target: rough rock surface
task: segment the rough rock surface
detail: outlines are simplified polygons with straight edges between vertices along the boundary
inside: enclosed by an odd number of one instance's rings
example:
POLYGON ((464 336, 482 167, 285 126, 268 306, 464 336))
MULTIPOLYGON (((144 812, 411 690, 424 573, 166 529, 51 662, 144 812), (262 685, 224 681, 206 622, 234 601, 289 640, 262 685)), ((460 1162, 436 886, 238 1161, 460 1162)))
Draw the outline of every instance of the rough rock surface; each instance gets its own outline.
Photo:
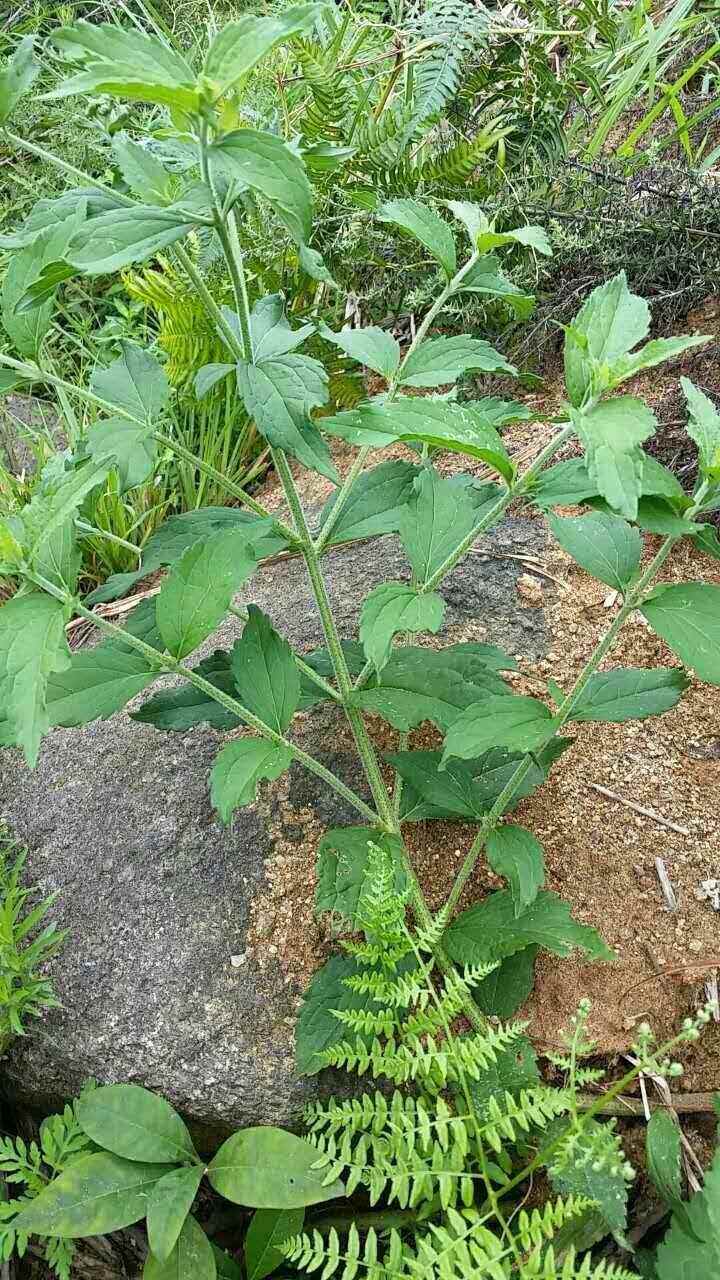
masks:
MULTIPOLYGON (((299 993, 276 965, 257 966, 243 956, 252 900, 264 892, 264 870, 281 817, 270 786, 255 806, 236 812, 229 828, 221 827, 209 801, 208 773, 222 735, 207 728, 166 735, 122 715, 75 730, 55 730, 45 744, 37 770, 30 774, 15 752, 0 751, 0 810, 12 832, 29 846, 28 876, 46 892, 58 892, 54 916, 70 934, 52 974, 63 1007, 51 1013, 14 1047, 4 1071, 6 1086, 28 1102, 45 1107, 73 1094, 89 1075, 101 1081, 134 1081, 163 1092, 211 1142, 233 1127, 260 1121, 297 1125, 302 1106, 325 1082, 294 1077, 293 1028, 299 993)), ((495 555, 471 554, 449 577, 443 590, 448 606, 443 640, 472 637, 502 644, 512 653, 536 655, 546 648, 542 609, 529 607, 515 588, 523 567, 514 555, 537 552, 544 534, 539 523, 517 519, 509 521, 483 545, 495 555)), ((377 581, 407 577, 406 563, 394 539, 333 550, 323 562, 342 635, 355 635, 358 604, 377 581)), ((244 598, 263 607, 299 651, 321 644, 319 621, 297 560, 266 566, 244 598)), ((297 740, 362 792, 355 762, 335 749, 327 710, 302 716, 297 740)), ((323 826, 355 820, 343 802, 312 775, 292 766, 289 804, 312 809, 323 826)), ((231 618, 203 649, 231 645, 242 625, 231 618)))

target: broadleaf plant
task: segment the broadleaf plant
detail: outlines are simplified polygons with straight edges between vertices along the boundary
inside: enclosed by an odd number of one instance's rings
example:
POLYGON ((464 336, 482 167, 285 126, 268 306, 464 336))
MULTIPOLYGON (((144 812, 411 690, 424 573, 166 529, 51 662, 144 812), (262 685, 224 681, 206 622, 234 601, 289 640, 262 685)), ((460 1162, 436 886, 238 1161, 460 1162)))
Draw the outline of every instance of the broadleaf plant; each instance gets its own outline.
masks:
MULTIPOLYGON (((274 18, 246 15, 217 34, 201 73, 158 35, 82 22, 57 30, 51 40, 78 70, 60 81, 54 97, 82 95, 148 103, 167 111, 165 135, 193 151, 194 173, 175 175, 171 203, 156 202, 163 184, 155 166, 127 183, 140 199, 83 174, 87 186, 42 209, 37 235, 21 228, 3 298, 6 331, 17 355, 0 354, 2 389, 44 383, 106 415, 19 517, 0 524, 0 569, 21 582, 20 592, 0 609, 0 736, 35 765, 43 736, 52 725, 79 725, 113 713, 165 675, 183 683, 154 693, 135 717, 170 730, 205 721, 238 733, 219 749, 212 771, 211 798, 223 822, 293 764, 309 769, 353 808, 363 826, 322 845, 319 904, 367 936, 349 955, 333 956, 312 982, 298 1025, 298 1061, 303 1072, 328 1063, 374 1064, 389 1017, 374 1016, 367 997, 395 966, 411 1007, 418 966, 436 965, 447 978, 453 1011, 472 1027, 464 1061, 471 1079, 495 1059, 516 1034, 487 1027, 493 994, 472 995, 499 964, 525 992, 538 947, 566 956, 575 945, 597 961, 611 958, 597 931, 572 919, 568 905, 544 887, 544 853, 532 834, 503 820, 541 782, 569 742, 561 735, 572 720, 616 721, 659 714, 678 703, 688 679, 682 671, 604 670, 623 625, 637 610, 697 677, 720 685, 720 588, 701 583, 657 586, 658 571, 682 537, 708 538, 702 516, 720 504, 716 416, 699 392, 685 387, 701 471, 691 494, 644 451, 656 419, 639 398, 613 393, 632 374, 703 340, 692 338, 638 348, 649 332, 649 308, 620 274, 591 293, 565 334, 566 405, 555 433, 524 470, 505 448, 500 429, 528 411, 491 395, 460 401, 457 384, 466 371, 514 376, 517 370, 482 337, 441 333, 442 314, 468 289, 503 299, 512 288, 494 256, 508 248, 549 252, 547 235, 535 225, 499 229, 467 202, 449 210, 413 198, 380 205, 375 216, 412 238, 438 265, 437 294, 406 349, 377 327, 331 330, 314 317, 292 329, 292 298, 251 296, 246 219, 248 195, 293 238, 303 262, 324 271, 309 243, 313 197, 303 150, 272 133, 237 126, 244 76, 270 49, 330 20, 324 8, 309 4, 274 18), (288 516, 282 519, 231 480, 227 490, 245 510, 210 509, 171 519, 149 541, 142 566, 83 601, 78 594, 75 548, 81 502, 113 470, 129 484, 159 447, 209 470, 161 427, 166 384, 155 355, 131 345, 87 386, 66 382, 48 366, 43 343, 58 295, 71 277, 111 275, 162 251, 169 252, 203 303, 225 358, 196 369, 195 392, 206 395, 220 378, 264 440, 284 494, 288 516), (439 649, 418 641, 442 628, 444 580, 480 538, 517 502, 591 508, 578 516, 551 516, 550 529, 578 564, 622 596, 614 617, 572 687, 521 697, 501 677, 514 663, 487 645, 461 644, 439 649), (297 555, 307 573, 326 642, 315 654, 295 654, 272 620, 234 604, 238 591, 277 549, 297 555), (334 544, 396 532, 409 560, 405 578, 377 586, 363 604, 358 637, 342 641, 322 570, 323 557, 334 544), (477 830, 439 916, 430 911, 403 838, 403 822, 421 819, 469 820, 477 830), (291 730, 295 712, 332 701, 347 718, 367 781, 368 800, 295 743, 291 730), (331 405, 329 366, 338 350, 383 378, 383 386, 349 411, 331 405), (158 595, 122 628, 89 606, 123 594, 160 567, 167 570, 158 595), (209 234, 220 251, 234 302, 221 306, 188 245, 209 234), (489 862, 509 885, 455 916, 461 896, 486 846, 489 862), (316 527, 302 505, 296 468, 318 472, 336 488, 316 527), (229 612, 245 619, 234 651, 192 660, 229 612), (435 462, 439 450, 485 463, 493 482, 442 475, 435 462), (64 627, 75 616, 96 624, 104 642, 90 653, 70 653, 64 627), (401 737, 381 763, 365 720, 379 714, 401 737), (337 436, 357 450, 341 482, 330 445, 337 436), (407 735, 428 721, 435 727, 434 748, 419 752, 407 735), (409 444, 413 460, 371 461, 373 449, 409 444), (357 1036, 350 1050, 338 1051, 337 1013, 357 1036), (660 546, 644 561, 643 531, 660 531, 660 546), (415 949, 402 930, 409 909, 421 934, 415 949), (583 456, 549 466, 571 440, 583 456)), ((109 1149, 91 1152, 18 1213, 17 1232, 70 1236, 136 1222, 152 1203, 152 1234, 162 1254, 146 1274, 156 1280, 192 1259, 196 1275, 213 1270, 186 1207, 194 1179, 170 1179, 195 1158, 153 1162, 171 1139, 156 1107, 157 1144, 135 1149, 126 1128, 109 1149), (107 1189, 91 1207, 76 1193, 96 1181, 107 1189)), ((221 1193, 263 1211, 296 1208, 342 1193, 333 1180, 345 1156, 329 1157, 325 1181, 287 1135, 264 1129, 233 1136, 210 1165, 209 1178, 221 1193)), ((13 133, 11 111, 32 82, 31 51, 22 45, 0 83, 3 142, 53 162, 53 154, 13 133)), ((391 1079, 405 1083, 423 1073, 422 1018, 408 1053, 398 1053, 391 1079)), ((288 1256, 320 1267, 313 1240, 294 1245, 288 1256)), ((429 1274, 454 1275, 437 1252, 426 1245, 429 1274)), ((467 1206, 462 1178, 458 1199, 440 1187, 443 1209, 467 1206)), ((500 1275, 497 1247, 483 1237, 487 1263, 500 1275)), ((110 1107, 91 1127, 107 1144, 110 1107)), ((558 1159, 550 1172, 570 1186, 566 1164, 558 1159)), ((449 1239, 463 1239, 463 1221, 450 1220, 449 1239)), ((402 1259, 393 1240, 391 1274, 402 1259)), ((359 1252, 345 1259, 354 1275, 359 1252)))

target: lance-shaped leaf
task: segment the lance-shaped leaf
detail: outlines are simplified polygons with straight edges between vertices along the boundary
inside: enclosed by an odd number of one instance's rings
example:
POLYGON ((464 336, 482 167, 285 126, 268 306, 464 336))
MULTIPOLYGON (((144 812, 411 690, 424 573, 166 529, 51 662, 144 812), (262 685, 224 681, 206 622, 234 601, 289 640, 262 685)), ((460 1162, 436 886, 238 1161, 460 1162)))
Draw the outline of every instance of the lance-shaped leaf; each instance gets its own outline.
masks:
POLYGON ((642 540, 639 532, 619 517, 599 512, 579 517, 559 518, 553 515, 548 516, 549 527, 562 548, 583 568, 594 577, 619 591, 624 592, 639 567, 642 550, 642 540))
POLYGON ((239 129, 223 137, 209 149, 209 163, 212 174, 240 184, 242 188, 255 191, 265 198, 297 244, 309 242, 312 225, 312 192, 302 158, 277 135, 248 129, 239 129))
POLYGON ((496 255, 486 254, 481 257, 463 278, 459 286, 459 292, 472 293, 490 298, 498 298, 510 308, 519 319, 527 319, 532 313, 535 303, 535 297, 520 288, 502 272, 500 262, 496 255))
POLYGON ((165 1175, 154 1187, 149 1197, 147 1211, 147 1231, 151 1254, 159 1262, 166 1262, 176 1246, 204 1175, 202 1164, 191 1167, 181 1167, 165 1175))
POLYGON ((157 461, 157 444, 153 437, 151 427, 134 424, 122 417, 111 417, 97 422, 90 430, 87 441, 89 453, 94 459, 106 459, 110 456, 115 462, 121 494, 143 483, 153 474, 157 461))
POLYGON ((406 891, 407 877, 403 862, 403 845, 400 839, 379 829, 364 827, 348 827, 330 830, 323 836, 318 847, 317 883, 314 909, 318 915, 327 912, 344 919, 354 926, 358 924, 358 908, 367 884, 367 868, 370 842, 383 848, 391 855, 395 864, 395 889, 400 895, 406 891))
POLYGON ((13 1220, 13 1229, 26 1234, 74 1238, 105 1234, 129 1226, 145 1217, 149 1195, 156 1184, 172 1167, 158 1163, 146 1164, 128 1160, 104 1151, 76 1158, 35 1197, 13 1220))
MULTIPOLYGON (((676 669, 644 669, 622 668, 592 675, 568 718, 571 722, 595 721, 620 723, 633 719, 643 719, 663 713, 677 705, 690 683, 684 671, 676 669)), ((559 702, 562 690, 555 690, 559 702)))
POLYGON ((198 541, 224 530, 243 532, 246 543, 254 548, 258 559, 272 555, 288 546, 286 539, 278 533, 272 520, 252 515, 238 508, 209 506, 167 518, 143 547, 142 567, 136 572, 111 576, 104 585, 94 591, 88 598, 92 604, 113 600, 125 594, 134 585, 155 570, 175 563, 189 547, 198 541))
POLYGON ((498 747, 525 752, 538 750, 549 739, 553 730, 552 715, 548 708, 536 699, 518 695, 490 695, 470 706, 453 721, 446 738, 443 756, 443 764, 451 757, 473 758, 494 747, 498 747))
POLYGON ((322 337, 337 346, 353 359, 380 374, 388 380, 392 378, 399 366, 401 355, 399 344, 395 338, 384 330, 375 326, 359 329, 344 328, 339 332, 335 333, 323 325, 320 330, 322 337))
POLYGON ((163 1164, 192 1160, 195 1153, 190 1135, 183 1121, 166 1100, 140 1086, 129 1084, 116 1084, 96 1088, 83 1095, 77 1105, 78 1122, 85 1133, 99 1146, 128 1160, 163 1164))
POLYGON ((288 769, 292 761, 292 753, 289 749, 260 738, 239 738, 227 744, 217 756, 211 774, 211 791, 212 801, 223 822, 228 823, 235 808, 249 805, 255 800, 258 783, 264 779, 275 780, 288 769))
POLYGON ((311 1143, 284 1130, 270 1126, 246 1128, 231 1136, 220 1148, 208 1167, 208 1178, 212 1186, 231 1202, 254 1208, 294 1209, 337 1198, 344 1194, 343 1184, 338 1180, 327 1184, 327 1172, 314 1167, 317 1163, 317 1149, 311 1143))
POLYGON ((187 1216, 183 1224, 176 1242, 172 1250, 165 1260, 161 1260, 152 1253, 148 1255, 143 1272, 143 1280, 216 1280, 218 1274, 213 1247, 204 1231, 192 1216, 187 1216))
POLYGON ((569 401, 576 407, 581 406, 587 395, 594 391, 600 365, 604 385, 608 385, 609 377, 607 370, 647 335, 650 322, 649 307, 643 299, 629 292, 625 271, 593 290, 566 333, 565 348, 565 381, 569 401))
POLYGON ((372 590, 363 603, 360 616, 360 638, 368 658, 379 674, 387 663, 391 655, 393 637, 400 632, 416 633, 423 631, 438 632, 442 625, 444 613, 444 601, 437 593, 423 594, 403 583, 389 582, 380 585, 372 590))
POLYGON ((299 674, 290 645, 274 628, 269 617, 253 604, 248 609, 249 616, 241 637, 234 645, 231 657, 231 666, 239 700, 266 724, 281 734, 287 728, 298 706, 300 691, 299 674))
POLYGON ((172 202, 172 181, 168 172, 148 148, 133 141, 123 132, 115 135, 112 140, 112 151, 125 183, 142 202, 150 204, 166 205, 172 202))
POLYGON ((303 1227, 304 1215, 303 1209, 288 1210, 258 1209, 254 1214, 247 1231, 244 1245, 247 1280, 262 1280, 284 1262, 284 1255, 278 1247, 286 1240, 300 1233, 303 1227))
POLYGON ((155 356, 149 351, 131 342, 123 341, 121 345, 121 355, 105 369, 96 369, 91 380, 91 388, 96 395, 110 404, 113 408, 122 409, 141 421, 150 424, 161 414, 169 399, 169 383, 165 373, 155 356))
MULTIPOLYGON (((532 496, 537 505, 544 509, 554 506, 578 505, 598 496, 598 486, 590 477, 584 460, 577 458, 558 463, 544 471, 533 486, 532 496)), ((662 496, 674 501, 685 499, 684 490, 675 476, 653 458, 642 453, 641 486, 643 496, 662 496)))
POLYGON ((657 1190, 667 1204, 675 1206, 682 1200, 682 1133, 675 1116, 668 1111, 657 1110, 653 1112, 647 1125, 646 1144, 648 1171, 657 1190))
POLYGON ((83 725, 98 719, 107 719, 118 711, 157 678, 159 671, 150 665, 143 655, 133 650, 124 650, 112 643, 105 643, 90 649, 81 649, 72 653, 67 668, 49 675, 46 694, 49 725, 67 727, 83 725))
POLYGON ((360 445, 383 446, 399 441, 414 441, 480 458, 508 478, 512 476, 512 464, 497 432, 490 422, 468 411, 473 406, 459 405, 445 400, 420 397, 397 397, 389 405, 379 401, 365 403, 352 410, 322 420, 322 430, 360 445))
POLYGON ((631 520, 637 518, 638 500, 642 492, 643 462, 644 454, 639 446, 655 432, 656 417, 642 402, 631 397, 619 397, 611 400, 602 402, 586 413, 573 411, 572 418, 578 434, 585 447, 586 464, 589 476, 610 506, 631 520))
POLYGON ((701 469, 704 475, 714 480, 720 479, 720 412, 709 398, 688 379, 683 377, 680 381, 687 403, 689 418, 687 427, 688 433, 698 446, 701 469))
POLYGON ((52 320, 54 285, 43 304, 28 312, 19 312, 18 307, 28 290, 47 265, 64 256, 73 237, 85 219, 86 207, 82 201, 61 220, 56 220, 34 238, 32 242, 11 257, 4 277, 1 296, 3 325, 14 346, 23 356, 36 357, 52 320))
POLYGON ((615 956, 594 928, 573 920, 569 904, 553 893, 541 890, 531 905, 516 916, 512 892, 504 890, 493 893, 461 914, 444 933, 444 944, 449 955, 459 964, 477 964, 513 955, 531 945, 539 946, 561 957, 567 957, 576 946, 592 959, 611 961, 615 956))
POLYGON ((545 866, 543 849, 538 840, 528 831, 520 826, 509 824, 497 828, 491 832, 487 840, 486 851, 488 861, 493 870, 507 880, 517 917, 534 902, 545 881, 545 866))
POLYGON ((693 669, 699 678, 709 683, 720 685, 720 587, 704 583, 690 582, 671 586, 659 586, 641 607, 641 611, 655 632, 661 636, 687 667, 693 669))
POLYGON ((456 217, 464 224, 474 248, 484 253, 496 248, 516 243, 533 248, 545 256, 552 256, 552 250, 543 227, 536 225, 528 225, 508 231, 497 232, 493 221, 489 220, 480 206, 469 202, 455 201, 446 201, 448 206, 456 217))
POLYGON ((476 509, 468 486, 440 477, 434 469, 424 469, 416 478, 411 495, 399 518, 399 533, 416 577, 420 583, 425 583, 456 549, 477 523, 476 509))
POLYGON ((19 44, 5 66, 0 71, 0 126, 8 120, 22 96, 28 91, 37 77, 40 69, 33 56, 35 36, 26 36, 19 44))
POLYGON ((242 80, 262 58, 280 43, 292 37, 310 32, 319 10, 316 5, 297 5, 273 16, 243 15, 237 21, 226 23, 214 37, 205 58, 203 74, 215 87, 217 97, 222 97, 242 80))
POLYGON ((174 107, 186 112, 197 112, 200 100, 192 69, 181 55, 160 39, 135 29, 127 30, 116 24, 79 21, 69 27, 61 27, 52 33, 52 41, 84 66, 84 71, 64 82, 48 96, 52 98, 61 98, 81 93, 105 93, 134 100, 151 102, 174 107))
POLYGON ((401 731, 406 732, 427 720, 446 731, 463 710, 478 699, 478 691, 443 660, 443 654, 421 649, 398 649, 384 668, 375 686, 361 689, 351 696, 352 705, 380 715, 401 731))
POLYGON ((376 215, 379 221, 395 225, 425 246, 442 267, 448 277, 452 277, 456 271, 457 262, 454 239, 450 227, 432 209, 418 201, 411 199, 399 199, 386 202, 379 209, 376 215))
MULTIPOLYGON (((350 492, 329 538, 328 546, 355 539, 395 532, 399 529, 406 504, 412 493, 414 482, 419 473, 420 468, 402 460, 395 460, 382 463, 361 475, 350 492)), ((320 521, 320 529, 332 510, 337 497, 337 493, 328 500, 323 510, 320 521)))
POLYGON ((257 561, 255 550, 249 546, 241 530, 217 533, 190 546, 175 565, 163 584, 156 605, 157 623, 165 645, 174 656, 180 658, 192 652, 221 622, 234 595, 255 569, 257 561))
POLYGON ((309 416, 311 409, 327 402, 328 377, 319 361, 306 356, 288 354, 255 364, 239 361, 237 368, 238 389, 246 409, 271 445, 289 452, 311 470, 317 471, 337 483, 338 477, 327 446, 309 416))
POLYGON ((677 357, 690 349, 706 344, 711 339, 706 336, 696 335, 656 339, 649 342, 637 352, 621 357, 613 363, 610 373, 610 386, 615 387, 642 370, 653 367, 677 357))
POLYGON ((188 219, 188 212, 184 206, 162 208, 138 205, 113 211, 88 220, 74 236, 64 256, 72 273, 79 271, 90 276, 115 273, 131 265, 142 262, 185 236, 192 230, 194 223, 188 219))
MULTIPOLYGON (((147 700, 138 711, 131 713, 131 718, 143 723, 148 723, 160 730, 183 732, 194 726, 205 723, 220 730, 228 730, 240 727, 241 720, 207 693, 190 683, 179 688, 165 689, 157 693, 147 700)), ((216 688, 233 698, 238 696, 231 665, 231 654, 226 651, 216 650, 213 654, 196 665, 192 670, 216 688)))
POLYGON ((250 317, 250 327, 256 361, 261 361, 286 354, 298 348, 315 330, 314 324, 306 324, 292 330, 285 313, 284 301, 279 294, 264 295, 254 303, 250 317))
POLYGON ((468 370, 499 373, 516 374, 518 370, 484 340, 463 336, 451 337, 440 337, 427 340, 408 356, 403 366, 399 380, 403 386, 434 387, 454 382, 468 370))
POLYGON ((65 632, 69 609, 62 602, 42 592, 32 592, 25 595, 16 595, 0 608, 0 702, 8 727, 6 735, 23 750, 28 766, 35 767, 42 737, 51 725, 47 704, 47 683, 52 674, 63 671, 69 665, 70 657, 65 632))

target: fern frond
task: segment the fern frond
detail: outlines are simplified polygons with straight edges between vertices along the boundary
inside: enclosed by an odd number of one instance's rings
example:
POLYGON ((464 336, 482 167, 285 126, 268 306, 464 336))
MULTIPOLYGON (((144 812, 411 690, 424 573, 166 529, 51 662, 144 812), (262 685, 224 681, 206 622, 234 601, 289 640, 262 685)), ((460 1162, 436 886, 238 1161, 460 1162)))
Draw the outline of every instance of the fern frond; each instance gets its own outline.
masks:
POLYGON ((534 1254, 524 1260, 522 1274, 523 1280, 638 1280, 637 1274, 629 1271, 619 1265, 605 1261, 595 1262, 587 1252, 581 1262, 572 1247, 562 1258, 556 1258, 552 1244, 547 1251, 540 1254, 534 1254))
POLYGON ((338 69, 338 52, 332 47, 326 50, 319 41, 299 38, 292 42, 304 79, 310 92, 310 99, 305 106, 299 125, 303 137, 310 142, 326 141, 330 142, 342 140, 344 134, 343 123, 348 113, 349 105, 348 85, 343 71, 338 69))
POLYGON ((475 1209, 467 1208, 462 1212, 452 1209, 447 1212, 447 1225, 431 1224, 428 1234, 418 1239, 416 1258, 407 1258, 408 1274, 425 1280, 476 1280, 507 1280, 508 1273, 503 1262, 510 1255, 498 1237, 486 1227, 487 1218, 482 1218, 475 1209))
MULTIPOLYGON (((227 351, 218 335, 202 301, 189 284, 168 262, 161 259, 161 268, 144 268, 124 275, 123 280, 129 294, 143 303, 158 318, 158 344, 168 357, 165 367, 170 380, 175 386, 183 387, 188 385, 198 368, 205 364, 223 362, 227 351)), ((221 285, 218 302, 229 300, 225 285, 221 285)))
POLYGON ((312 1234, 304 1233, 285 1241, 279 1248, 286 1260, 307 1271, 317 1271, 322 1268, 322 1280, 328 1280, 332 1276, 338 1276, 338 1280, 353 1280, 360 1274, 364 1280, 400 1280, 407 1275, 403 1259, 404 1250, 400 1235, 394 1229, 390 1232, 388 1248, 383 1252, 379 1249, 378 1236, 372 1227, 368 1232, 363 1243, 353 1223, 342 1246, 337 1231, 333 1227, 326 1238, 315 1229, 312 1234))
POLYGON ((566 1114, 572 1104, 572 1094, 568 1091, 540 1087, 535 1089, 524 1090, 516 1097, 506 1091, 501 1102, 494 1095, 488 1100, 486 1117, 480 1131, 485 1141, 498 1153, 502 1152, 504 1144, 517 1142, 521 1135, 533 1128, 544 1128, 557 1117, 566 1114))
POLYGON ((524 1024, 512 1024, 508 1026, 489 1027, 482 1033, 460 1037, 438 1044, 432 1041, 425 1043, 412 1034, 401 1042, 391 1038, 384 1044, 375 1038, 370 1045, 358 1039, 353 1043, 344 1042, 330 1047, 318 1056, 325 1066, 344 1067, 361 1075, 371 1070, 374 1078, 387 1078, 397 1085, 418 1079, 434 1091, 461 1080, 464 1074, 473 1080, 478 1080, 486 1069, 497 1060, 497 1054, 508 1047, 522 1032, 524 1024))
POLYGON ((523 1250, 527 1252, 544 1246, 563 1227, 573 1218, 579 1216, 595 1205, 593 1201, 581 1195, 558 1197, 555 1201, 548 1201, 543 1209, 536 1208, 529 1214, 523 1209, 519 1215, 517 1222, 518 1239, 523 1250))

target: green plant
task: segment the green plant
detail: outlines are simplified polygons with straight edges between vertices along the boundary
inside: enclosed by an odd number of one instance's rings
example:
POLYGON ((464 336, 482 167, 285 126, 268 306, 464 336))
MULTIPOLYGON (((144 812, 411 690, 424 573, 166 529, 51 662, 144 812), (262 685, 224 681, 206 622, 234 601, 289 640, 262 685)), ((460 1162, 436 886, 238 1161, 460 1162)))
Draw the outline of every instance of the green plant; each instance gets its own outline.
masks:
MULTIPOLYGON (((159 38, 80 23, 54 37, 81 67, 58 91, 109 94, 166 105, 173 127, 196 146, 201 180, 159 200, 162 164, 137 148, 131 157, 145 203, 76 174, 91 187, 31 216, 23 279, 13 311, 43 332, 57 288, 73 276, 114 274, 172 247, 211 316, 225 356, 197 370, 193 384, 199 397, 227 385, 268 445, 292 522, 275 517, 233 480, 226 487, 249 511, 211 507, 168 519, 148 543, 142 568, 108 584, 103 597, 124 592, 151 569, 170 567, 158 596, 137 608, 124 629, 93 613, 77 596, 76 514, 113 470, 127 479, 150 466, 160 447, 222 484, 224 476, 157 427, 169 394, 166 375, 153 354, 130 343, 89 388, 64 380, 43 365, 40 336, 31 361, 0 356, 4 385, 44 383, 103 412, 83 443, 22 513, 0 525, 2 568, 22 580, 22 591, 0 610, 0 682, 5 736, 34 764, 46 729, 107 717, 166 672, 183 677, 184 686, 156 694, 134 715, 162 729, 180 729, 206 720, 219 728, 251 728, 223 745, 212 768, 211 794, 222 820, 254 799, 259 780, 278 778, 296 760, 350 802, 366 825, 330 832, 319 847, 320 907, 372 926, 364 944, 334 958, 314 977, 299 1024, 299 1065, 306 1072, 329 1060, 381 1070, 397 1059, 391 1079, 438 1072, 444 1050, 425 1052, 421 1019, 411 1024, 410 1048, 381 1042, 393 1025, 377 993, 394 1007, 400 990, 365 978, 357 963, 384 971, 412 959, 399 920, 407 904, 419 927, 418 949, 445 976, 440 1005, 468 1018, 473 1032, 452 1053, 469 1077, 519 1033, 489 1030, 487 1015, 511 1016, 531 987, 537 947, 565 955, 576 946, 597 960, 611 955, 596 931, 573 920, 566 903, 545 889, 544 851, 529 830, 501 821, 570 744, 560 733, 574 721, 620 721, 660 714, 679 702, 688 680, 682 668, 600 670, 627 618, 637 610, 699 678, 719 685, 720 588, 700 582, 657 587, 657 572, 684 536, 720 559, 720 545, 702 517, 720 503, 720 414, 688 383, 691 434, 701 454, 701 476, 692 495, 642 450, 656 420, 641 400, 613 392, 630 377, 705 341, 699 337, 648 341, 649 309, 620 275, 591 293, 565 333, 566 405, 556 434, 523 473, 504 448, 498 427, 527 413, 522 405, 489 397, 461 404, 441 391, 467 371, 517 373, 484 339, 432 333, 444 306, 466 292, 528 303, 501 270, 497 251, 518 245, 551 251, 543 228, 525 225, 501 231, 472 203, 449 204, 469 248, 459 258, 454 225, 417 199, 393 200, 380 207, 379 217, 421 246, 438 266, 437 294, 407 350, 380 328, 334 330, 310 321, 292 329, 278 294, 250 300, 237 218, 250 189, 296 242, 298 254, 322 283, 323 263, 308 247, 312 226, 311 189, 299 153, 272 133, 224 126, 226 99, 277 41, 306 34, 318 15, 311 5, 271 18, 245 17, 218 32, 199 76, 159 38), (616 616, 571 690, 547 683, 547 700, 514 694, 501 675, 513 661, 492 645, 454 645, 439 652, 397 640, 442 626, 444 601, 436 589, 473 544, 518 499, 545 510, 552 534, 583 568, 623 596, 616 616), (295 655, 267 616, 251 606, 240 641, 192 667, 184 662, 234 607, 232 599, 265 557, 284 550, 303 559, 326 637, 323 650, 295 655), (410 561, 410 581, 383 583, 361 604, 359 642, 341 643, 322 572, 322 556, 332 545, 397 531, 410 561), (402 839, 403 822, 443 817, 474 822, 478 831, 441 913, 432 916, 402 839), (333 701, 347 717, 369 785, 371 804, 295 744, 288 732, 296 710, 333 701), (299 350, 312 337, 380 375, 387 390, 348 411, 315 418, 328 400, 328 376, 322 361, 299 350), (198 228, 212 229, 223 251, 234 304, 220 307, 182 242, 198 228), (289 459, 337 485, 312 534, 289 459), (460 897, 482 852, 509 886, 455 916, 460 897), (481 460, 495 471, 499 483, 478 484, 468 475, 445 479, 432 463, 440 448, 481 460), (69 654, 63 630, 72 613, 96 623, 106 638, 91 651, 69 654), (396 773, 389 788, 365 720, 373 713, 399 733, 398 749, 384 758, 396 773), (326 436, 342 438, 359 449, 347 478, 339 483, 326 436), (365 468, 374 447, 407 442, 415 456, 365 468), (411 731, 429 720, 441 735, 438 750, 412 750, 411 731), (547 465, 571 438, 582 446, 583 458, 547 465), (645 529, 663 535, 659 549, 641 566, 645 529), (591 506, 582 516, 557 517, 553 507, 591 506), (345 1024, 357 1039, 346 1046, 345 1024)), ((0 85, 0 120, 31 73, 26 52, 0 85)), ((5 125, 8 141, 38 152, 5 125)))
POLYGON ((22 1194, 0 1204, 0 1259, 25 1254, 30 1236, 44 1241, 45 1259, 58 1280, 70 1280, 76 1238, 105 1234, 146 1219, 150 1250, 143 1271, 144 1280, 210 1280, 227 1275, 231 1260, 211 1242, 190 1211, 205 1178, 229 1202, 254 1208, 257 1235, 266 1219, 281 1209, 296 1229, 302 1225, 305 1207, 341 1196, 343 1187, 315 1169, 316 1150, 309 1142, 283 1130, 267 1126, 240 1130, 224 1142, 208 1164, 198 1155, 184 1122, 167 1102, 137 1085, 122 1085, 88 1086, 73 1105, 44 1121, 37 1142, 0 1138, 0 1169, 9 1184, 22 1187, 22 1194))
POLYGON ((26 856, 9 837, 4 827, 0 825, 0 1052, 4 1052, 14 1036, 24 1035, 26 1018, 39 1016, 43 1010, 57 1005, 51 981, 42 974, 43 967, 62 946, 65 935, 57 929, 53 921, 42 926, 54 899, 50 896, 29 909, 28 904, 34 893, 34 889, 22 887, 21 880, 26 856))

